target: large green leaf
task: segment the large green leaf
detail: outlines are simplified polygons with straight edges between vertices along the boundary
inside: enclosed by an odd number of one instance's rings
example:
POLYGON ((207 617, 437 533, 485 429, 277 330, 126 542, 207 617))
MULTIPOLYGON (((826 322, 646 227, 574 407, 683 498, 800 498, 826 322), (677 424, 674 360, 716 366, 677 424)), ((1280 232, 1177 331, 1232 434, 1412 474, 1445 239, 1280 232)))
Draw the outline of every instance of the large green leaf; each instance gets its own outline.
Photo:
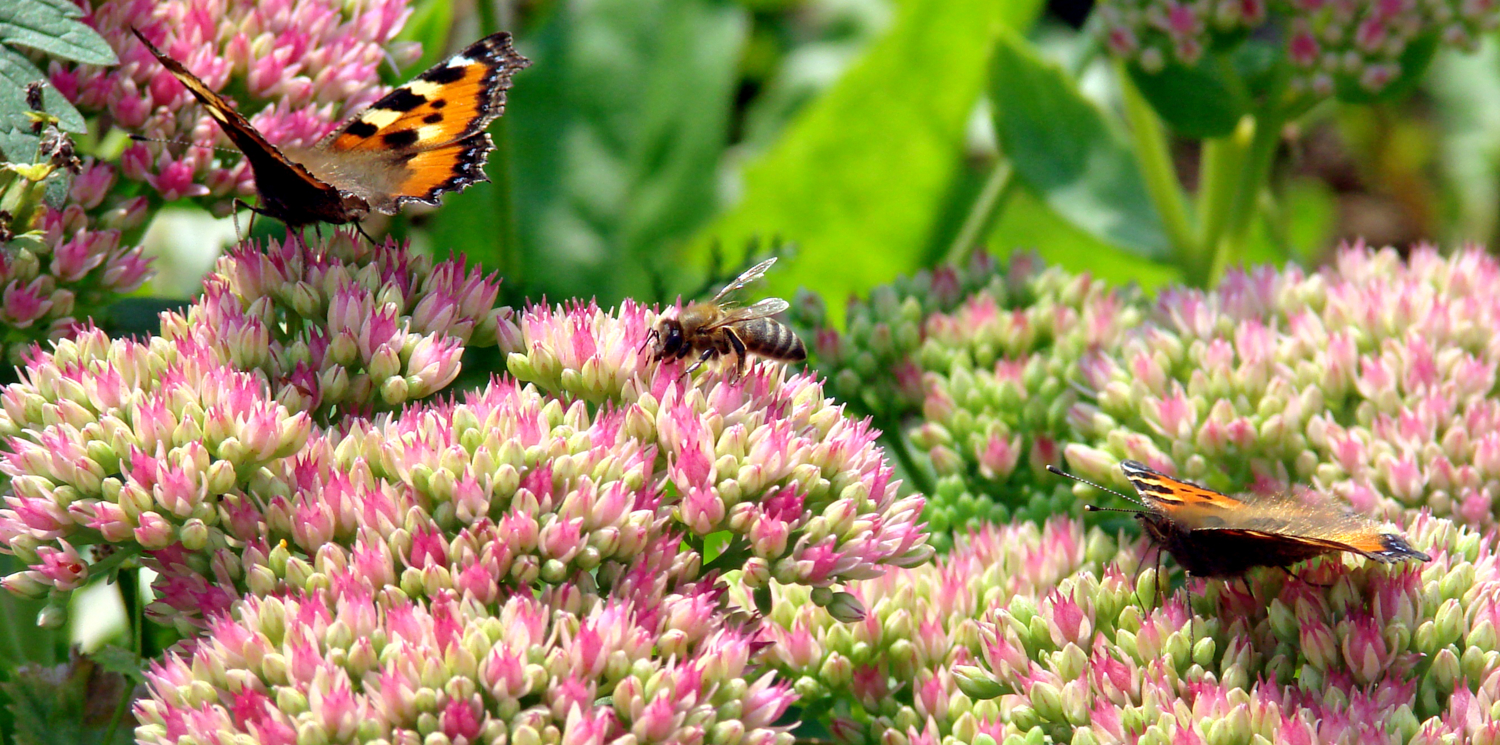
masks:
POLYGON ((995 126, 1003 154, 1011 161, 1018 179, 1032 188, 1058 214, 1085 231, 1113 245, 1147 256, 1165 257, 1168 244, 1132 153, 1099 109, 1083 96, 1072 77, 1056 66, 1045 61, 1017 33, 1001 33, 992 65, 992 96, 995 126))
POLYGON ((1055 212, 1029 189, 1021 188, 1013 193, 986 242, 994 254, 1004 256, 1017 251, 1036 251, 1048 264, 1057 264, 1074 273, 1087 272, 1100 279, 1117 284, 1135 283, 1149 291, 1181 280, 1181 272, 1175 267, 1132 254, 1085 231, 1055 212))
POLYGON ((103 38, 92 28, 77 20, 82 14, 82 9, 67 0, 7 0, 0 4, 0 44, 28 47, 61 58, 87 64, 112 65, 118 62, 116 55, 103 38))
POLYGON ((645 297, 651 293, 653 274, 672 270, 679 246, 716 208, 716 175, 725 145, 739 57, 746 32, 746 17, 736 4, 715 0, 597 0, 556 4, 554 17, 523 48, 536 64, 517 80, 508 108, 523 264, 521 276, 531 291, 558 297, 598 295, 606 303, 627 295, 645 297))
POLYGON ((732 250, 755 237, 778 237, 797 243, 801 250, 769 276, 770 291, 787 297, 800 284, 825 293, 835 311, 844 295, 868 289, 917 268, 944 213, 943 202, 963 176, 964 130, 984 86, 987 57, 999 25, 1027 26, 1035 17, 1039 4, 1030 0, 999 3, 989 0, 904 0, 893 25, 833 87, 804 111, 775 144, 744 172, 744 196, 736 206, 701 232, 692 249, 700 261, 717 241, 732 250))
MULTIPOLYGON (((38 139, 31 134, 25 94, 26 85, 46 80, 46 76, 27 58, 10 47, 27 47, 61 58, 90 64, 111 65, 118 61, 113 51, 96 31, 78 20, 83 14, 82 8, 67 0, 8 0, 0 3, 0 159, 15 162, 32 162, 38 139)), ((49 84, 43 92, 44 110, 60 119, 59 127, 70 132, 84 132, 85 126, 83 116, 49 84)))

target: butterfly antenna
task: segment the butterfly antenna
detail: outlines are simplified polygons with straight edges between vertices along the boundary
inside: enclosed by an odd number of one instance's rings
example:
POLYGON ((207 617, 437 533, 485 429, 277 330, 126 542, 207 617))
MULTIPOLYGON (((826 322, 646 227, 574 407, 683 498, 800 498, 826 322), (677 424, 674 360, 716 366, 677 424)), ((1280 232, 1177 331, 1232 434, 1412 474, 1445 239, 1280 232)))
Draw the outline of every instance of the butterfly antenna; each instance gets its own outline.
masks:
POLYGON ((217 146, 200 144, 192 141, 177 139, 173 139, 151 138, 135 134, 130 134, 129 138, 135 141, 144 142, 152 142, 215 150, 228 153, 238 153, 239 151, 233 148, 226 148, 217 146))
MULTIPOLYGON (((1121 492, 1069 473, 1050 464, 1046 466, 1047 470, 1055 474, 1060 475, 1119 497, 1133 503, 1140 504, 1140 501, 1121 492)), ((1094 505, 1085 505, 1084 509, 1088 511, 1107 511, 1122 512, 1137 515, 1139 511, 1126 509, 1102 507, 1094 505)))

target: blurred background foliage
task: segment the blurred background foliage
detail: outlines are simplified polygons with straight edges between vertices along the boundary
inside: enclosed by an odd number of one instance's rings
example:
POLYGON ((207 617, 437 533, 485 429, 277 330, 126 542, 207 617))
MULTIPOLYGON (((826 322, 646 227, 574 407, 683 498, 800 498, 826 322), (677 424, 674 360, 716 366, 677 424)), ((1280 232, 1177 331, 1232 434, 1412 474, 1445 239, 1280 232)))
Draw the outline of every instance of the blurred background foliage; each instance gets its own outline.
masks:
MULTIPOLYGON (((534 66, 517 77, 505 117, 492 129, 500 145, 487 170, 494 181, 445 198, 442 208, 402 214, 381 228, 444 255, 461 253, 501 271, 512 301, 593 297, 606 306, 626 297, 662 302, 705 290, 743 264, 751 246, 777 245, 786 253, 764 291, 790 298, 801 287, 823 295, 834 323, 842 323, 842 300, 943 260, 961 260, 980 246, 999 256, 1026 249, 1066 268, 1149 288, 1177 279, 1203 286, 1230 264, 1296 260, 1313 264, 1340 240, 1357 237, 1379 244, 1491 242, 1497 229, 1500 66, 1489 38, 1472 54, 1443 51, 1378 96, 1305 97, 1289 112, 1251 71, 1231 80, 1205 78, 1209 63, 1152 77, 1113 60, 1089 29, 1092 2, 1056 0, 604 0, 471 5, 450 0, 419 0, 402 37, 423 43, 424 57, 408 69, 386 71, 393 85, 492 27, 513 29, 534 66), (1252 147, 1269 148, 1261 177, 1214 188, 1216 173, 1254 171, 1242 161, 1252 147), (1251 120, 1260 125, 1256 143, 1233 144, 1251 120), (1182 192, 1163 197, 1163 167, 1182 192), (1156 127, 1158 154, 1145 140, 1156 127)), ((178 211, 151 235, 165 275, 141 294, 186 297, 210 259, 202 254, 205 227, 178 211)), ((1258 39, 1227 41, 1224 57, 1243 69, 1258 39)))

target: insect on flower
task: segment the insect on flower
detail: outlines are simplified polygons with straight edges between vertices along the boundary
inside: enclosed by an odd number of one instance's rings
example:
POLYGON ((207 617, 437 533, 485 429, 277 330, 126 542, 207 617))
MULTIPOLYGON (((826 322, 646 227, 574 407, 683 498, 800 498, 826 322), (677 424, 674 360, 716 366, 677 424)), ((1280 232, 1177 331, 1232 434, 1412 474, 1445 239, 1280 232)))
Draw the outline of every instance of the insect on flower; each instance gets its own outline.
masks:
POLYGON ((1048 465, 1048 470, 1140 504, 1145 510, 1116 510, 1089 505, 1086 510, 1131 512, 1142 524, 1148 535, 1192 577, 1234 578, 1258 566, 1284 567, 1322 555, 1338 552, 1355 553, 1387 564, 1407 559, 1430 561, 1430 556, 1410 546, 1401 535, 1388 531, 1372 519, 1336 505, 1324 496, 1286 492, 1263 495, 1251 494, 1231 496, 1167 476, 1137 461, 1125 460, 1119 465, 1138 493, 1138 500, 1048 465))
POLYGON ((791 329, 770 317, 789 308, 788 302, 779 298, 767 298, 744 308, 732 308, 724 301, 727 296, 761 277, 777 259, 773 257, 750 268, 706 302, 691 302, 675 317, 665 317, 648 333, 647 343, 655 342, 653 356, 654 360, 681 359, 698 352, 699 357, 683 374, 690 374, 712 358, 732 354, 735 358, 736 379, 744 374, 747 354, 788 362, 798 362, 806 359, 805 344, 791 329))
POLYGON ((178 62, 160 51, 136 29, 131 31, 203 106, 250 163, 261 205, 250 210, 280 220, 293 230, 312 223, 357 224, 372 211, 394 215, 402 205, 414 201, 436 206, 442 193, 459 191, 476 182, 488 180, 482 169, 493 144, 485 129, 502 113, 512 74, 530 64, 513 50, 509 33, 497 33, 480 40, 377 101, 309 148, 275 147, 227 100, 178 62))

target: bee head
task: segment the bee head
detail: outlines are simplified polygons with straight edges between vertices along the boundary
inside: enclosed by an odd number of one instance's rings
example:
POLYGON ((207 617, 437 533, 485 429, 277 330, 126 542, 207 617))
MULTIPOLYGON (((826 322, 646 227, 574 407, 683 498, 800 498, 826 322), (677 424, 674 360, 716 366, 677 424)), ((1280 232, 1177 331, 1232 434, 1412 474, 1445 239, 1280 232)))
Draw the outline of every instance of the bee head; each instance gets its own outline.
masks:
POLYGON ((660 354, 663 358, 685 356, 687 348, 683 325, 676 318, 670 318, 662 321, 658 329, 659 335, 660 354))
POLYGON ((684 331, 679 319, 674 318, 661 318, 656 327, 651 329, 647 335, 647 343, 654 342, 653 355, 656 359, 665 359, 686 356, 686 347, 684 331))

